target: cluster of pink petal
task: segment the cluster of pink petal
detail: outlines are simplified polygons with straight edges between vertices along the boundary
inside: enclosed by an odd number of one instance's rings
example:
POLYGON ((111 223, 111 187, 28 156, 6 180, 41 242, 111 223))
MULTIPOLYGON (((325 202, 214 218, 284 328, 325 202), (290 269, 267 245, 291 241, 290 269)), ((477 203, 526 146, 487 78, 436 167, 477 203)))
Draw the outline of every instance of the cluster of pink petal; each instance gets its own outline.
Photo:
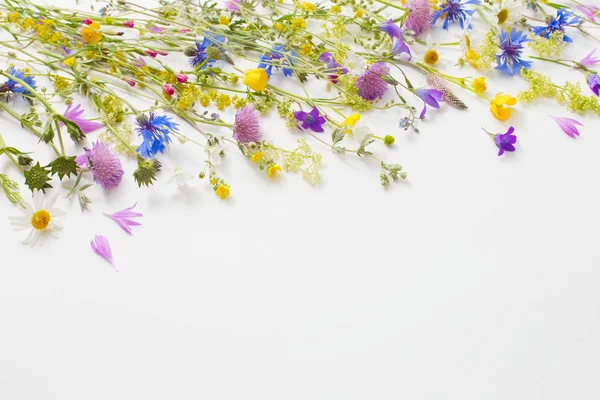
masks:
POLYGON ((259 142, 261 138, 261 124, 259 111, 255 110, 253 105, 248 105, 243 107, 236 112, 235 119, 233 126, 233 136, 238 142, 246 144, 253 142, 259 142))

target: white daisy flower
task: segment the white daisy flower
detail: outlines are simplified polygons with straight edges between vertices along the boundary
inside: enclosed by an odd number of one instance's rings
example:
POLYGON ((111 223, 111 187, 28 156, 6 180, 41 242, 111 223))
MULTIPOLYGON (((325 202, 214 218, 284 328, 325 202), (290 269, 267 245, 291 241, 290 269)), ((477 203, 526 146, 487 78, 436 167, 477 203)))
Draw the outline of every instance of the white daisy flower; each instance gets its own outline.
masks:
POLYGON ((491 10, 491 14, 496 17, 496 23, 499 25, 505 24, 507 25, 511 25, 518 21, 521 16, 521 3, 517 0, 497 0, 493 5, 491 10))
POLYGON ((19 208, 23 215, 14 217, 9 217, 10 222, 14 230, 19 231, 31 229, 24 243, 33 246, 39 242, 41 245, 49 237, 56 237, 55 232, 62 230, 62 225, 58 222, 67 214, 62 210, 55 207, 57 196, 54 196, 46 202, 42 191, 36 190, 33 195, 33 199, 34 207, 24 201, 25 208, 19 208))

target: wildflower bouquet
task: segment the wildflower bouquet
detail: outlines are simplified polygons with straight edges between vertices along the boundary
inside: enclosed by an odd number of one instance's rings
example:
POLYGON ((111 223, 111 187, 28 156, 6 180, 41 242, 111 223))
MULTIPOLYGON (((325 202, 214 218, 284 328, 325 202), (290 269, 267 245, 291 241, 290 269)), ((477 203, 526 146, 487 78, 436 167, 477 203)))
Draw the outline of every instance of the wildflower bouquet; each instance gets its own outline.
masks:
MULTIPOLYGON (((518 127, 508 124, 514 109, 543 97, 557 100, 572 113, 600 115, 600 78, 595 68, 600 62, 593 49, 600 8, 572 1, 562 5, 540 0, 341 0, 312 3, 294 0, 171 1, 151 7, 126 0, 111 1, 89 11, 37 6, 33 1, 1 0, 2 21, 1 55, 8 63, 0 72, 0 118, 17 121, 25 132, 0 132, 0 155, 14 165, 0 172, 0 184, 8 200, 24 214, 10 219, 16 229, 31 231, 25 242, 33 244, 58 232, 64 212, 55 206, 57 195, 77 198, 83 212, 93 204, 84 191, 95 184, 106 190, 117 190, 124 179, 133 179, 141 189, 170 174, 182 187, 196 179, 204 179, 218 198, 225 200, 234 192, 219 170, 220 159, 233 152, 247 158, 247 168, 255 168, 270 180, 283 173, 298 173, 313 186, 321 181, 322 150, 341 156, 377 159, 382 187, 408 178, 402 166, 377 155, 382 148, 394 146, 395 134, 415 134, 423 120, 435 117, 435 109, 449 106, 468 114, 468 103, 483 102, 489 106, 489 118, 507 126, 496 132, 485 131, 501 155, 516 150, 518 127), (171 146, 194 146, 204 153, 193 171, 183 171, 170 156, 171 146), (487 93, 488 80, 521 79, 527 88, 519 93, 487 93), (267 140, 274 119, 280 118, 297 144, 286 149, 283 139, 267 140), (580 72, 580 81, 557 82, 544 72, 544 64, 580 72), (395 116, 397 124, 384 134, 372 131, 366 121, 383 113, 395 116), (591 50, 576 61, 562 56, 573 40, 588 41, 591 50), (14 135, 26 132, 35 139, 35 146, 25 149, 13 147, 14 135), (123 168, 129 158, 138 164, 131 172, 123 168), (173 164, 173 173, 164 170, 163 164, 173 164), (444 38, 435 44, 432 37, 444 38), (25 199, 33 196, 33 206, 25 199)), ((130 234, 142 215, 130 208, 106 215, 130 234)), ((108 238, 97 234, 90 243, 93 250, 112 264, 113 259, 108 238)), ((560 128, 571 138, 578 137, 580 122, 570 117, 552 115, 560 128)), ((485 140, 481 132, 472 140, 485 140)))

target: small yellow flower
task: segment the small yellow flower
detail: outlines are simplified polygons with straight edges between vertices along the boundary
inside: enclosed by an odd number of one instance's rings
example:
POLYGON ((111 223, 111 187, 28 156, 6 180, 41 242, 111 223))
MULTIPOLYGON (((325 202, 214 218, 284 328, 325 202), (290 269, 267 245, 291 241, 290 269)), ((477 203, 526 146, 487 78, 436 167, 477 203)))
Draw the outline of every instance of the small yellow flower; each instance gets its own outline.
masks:
POLYGON ((511 114, 512 109, 510 107, 514 106, 517 102, 517 99, 509 95, 506 95, 502 93, 498 93, 493 100, 490 101, 490 110, 495 117, 500 120, 505 120, 509 118, 511 114))
POLYGON ((75 57, 72 56, 67 58, 62 62, 66 65, 70 67, 71 67, 75 64, 76 60, 75 57))
POLYGON ((365 12, 366 11, 362 9, 358 9, 358 11, 357 9, 354 15, 354 18, 362 18, 364 16, 365 12))
POLYGON ((260 150, 252 155, 251 160, 254 163, 256 163, 260 161, 263 157, 263 154, 260 150))
POLYGON ((219 198, 223 200, 230 196, 230 189, 228 185, 222 184, 215 190, 215 193, 219 198))
POLYGON ((360 114, 356 113, 351 115, 344 121, 344 125, 349 126, 347 127, 352 127, 359 121, 361 117, 360 114))
POLYGON ((300 48, 299 52, 304 55, 309 55, 312 51, 312 44, 310 43, 305 43, 301 45, 300 48))
POLYGON ((341 11, 341 7, 338 5, 333 5, 330 9, 330 13, 335 14, 339 14, 341 11))
POLYGON ((470 48, 469 48, 466 55, 467 60, 472 66, 476 67, 476 64, 480 57, 480 56, 477 52, 470 48))
POLYGON ((266 89, 268 78, 268 76, 265 69, 261 68, 253 69, 247 71, 243 82, 245 85, 259 92, 260 92, 266 89))
POLYGON ((315 5, 312 3, 308 2, 304 2, 303 6, 304 10, 308 11, 309 12, 314 12, 316 9, 315 5))
POLYGON ((429 65, 433 65, 438 61, 439 57, 439 55, 435 49, 430 49, 425 53, 424 58, 424 62, 429 65))
POLYGON ((229 26, 230 22, 229 18, 223 15, 222 14, 219 18, 219 24, 227 26, 229 26))
POLYGON ((283 169, 279 166, 280 165, 274 164, 270 166, 268 170, 268 178, 270 179, 276 176, 278 171, 280 171, 283 169))
POLYGON ((471 85, 474 89, 476 92, 481 93, 485 92, 487 89, 486 83, 485 81, 485 77, 479 77, 475 79, 474 79, 471 85))
POLYGON ((98 29, 92 28, 90 27, 95 24, 97 24, 99 29, 99 24, 95 23, 92 23, 92 24, 82 29, 81 33, 83 41, 92 45, 96 45, 100 42, 102 38, 102 34, 98 29))
POLYGON ((306 28, 306 22, 303 18, 299 17, 292 20, 292 26, 302 29, 306 28))

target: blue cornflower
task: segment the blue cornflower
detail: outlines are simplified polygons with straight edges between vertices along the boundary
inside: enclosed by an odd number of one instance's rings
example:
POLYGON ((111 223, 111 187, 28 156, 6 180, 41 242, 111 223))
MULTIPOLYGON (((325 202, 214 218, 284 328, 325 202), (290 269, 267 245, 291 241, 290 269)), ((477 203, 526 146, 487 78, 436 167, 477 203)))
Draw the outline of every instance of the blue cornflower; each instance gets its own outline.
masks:
MULTIPOLYGON (((5 83, 0 86, 0 93, 10 92, 18 94, 30 94, 29 90, 19 83, 9 78, 5 83)), ((7 73, 14 77, 23 81, 34 89, 36 85, 35 78, 24 71, 15 68, 11 66, 7 73)))
POLYGON ((224 49, 218 45, 224 42, 225 38, 219 35, 213 35, 211 32, 207 33, 202 41, 196 41, 195 45, 186 50, 185 54, 190 57, 189 62, 191 66, 202 65, 201 69, 204 69, 212 65, 215 61, 215 54, 207 53, 207 49, 212 48, 216 50, 217 52, 224 53, 224 49))
POLYGON ((293 76, 293 71, 290 67, 298 56, 293 50, 286 52, 284 44, 278 45, 273 48, 270 54, 265 54, 260 57, 261 63, 258 64, 257 68, 265 69, 268 77, 271 77, 273 67, 280 68, 282 69, 284 76, 293 76))
POLYGON ((536 35, 541 36, 545 38, 549 38, 550 34, 557 31, 564 32, 563 40, 566 42, 572 42, 572 39, 565 34, 565 26, 570 26, 578 24, 582 22, 581 18, 570 11, 564 8, 557 10, 557 14, 555 18, 549 19, 546 26, 533 27, 533 31, 536 35))
POLYGON ((165 148, 165 144, 171 142, 169 135, 172 132, 177 132, 178 124, 174 123, 170 118, 164 115, 157 115, 151 111, 148 115, 140 115, 137 119, 137 126, 136 131, 142 136, 143 140, 142 144, 137 148, 137 152, 144 158, 150 158, 159 152, 163 152, 165 148))
POLYGON ((438 19, 442 18, 444 20, 443 29, 448 29, 449 22, 455 23, 457 20, 460 24, 460 28, 464 28, 464 24, 468 17, 472 16, 475 10, 466 10, 463 6, 470 4, 479 5, 481 0, 468 0, 463 2, 463 0, 446 0, 446 3, 441 5, 439 9, 432 14, 432 24, 436 23, 438 19))
POLYGON ((523 31, 518 31, 513 27, 510 32, 502 31, 499 37, 500 42, 499 47, 502 53, 496 55, 498 65, 497 65, 496 69, 503 71, 511 75, 514 75, 520 72, 521 68, 527 69, 531 67, 531 62, 523 60, 520 58, 523 47, 523 43, 531 41, 523 31))

